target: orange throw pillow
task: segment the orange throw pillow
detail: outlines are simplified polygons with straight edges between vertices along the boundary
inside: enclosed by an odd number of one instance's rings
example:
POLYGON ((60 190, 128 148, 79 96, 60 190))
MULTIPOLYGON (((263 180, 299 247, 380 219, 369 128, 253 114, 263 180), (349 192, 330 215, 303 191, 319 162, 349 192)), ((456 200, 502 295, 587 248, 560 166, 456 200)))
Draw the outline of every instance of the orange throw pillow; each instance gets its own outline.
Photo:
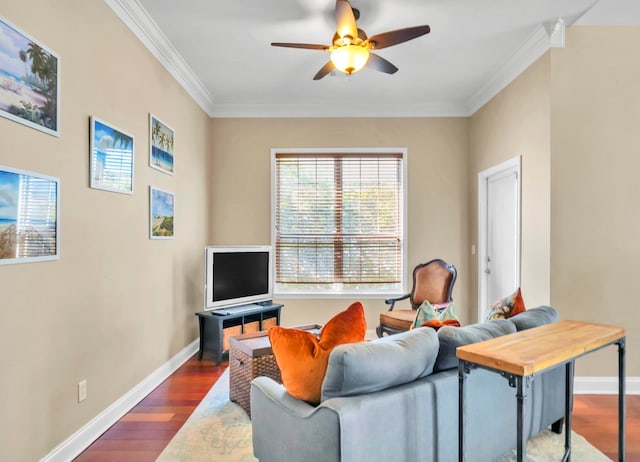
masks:
POLYGON ((330 352, 339 344, 363 342, 366 332, 366 324, 363 305, 359 302, 355 302, 344 311, 339 313, 326 323, 317 336, 310 332, 278 326, 271 327, 268 332, 273 352, 280 371, 284 387, 293 397, 315 404, 320 403, 322 383, 326 372, 330 352))
POLYGON ((423 327, 431 327, 437 331, 440 327, 446 326, 459 327, 461 326, 460 322, 456 319, 447 319, 443 321, 436 319, 432 319, 420 325, 423 327))

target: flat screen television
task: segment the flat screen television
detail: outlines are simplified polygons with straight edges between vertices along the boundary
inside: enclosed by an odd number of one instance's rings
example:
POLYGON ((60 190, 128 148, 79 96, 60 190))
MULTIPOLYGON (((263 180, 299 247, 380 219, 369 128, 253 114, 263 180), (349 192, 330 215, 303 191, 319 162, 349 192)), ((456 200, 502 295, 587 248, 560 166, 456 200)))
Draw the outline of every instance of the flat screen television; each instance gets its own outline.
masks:
POLYGON ((272 248, 268 246, 208 246, 205 250, 205 268, 204 309, 209 311, 271 300, 273 283, 272 276, 272 248))

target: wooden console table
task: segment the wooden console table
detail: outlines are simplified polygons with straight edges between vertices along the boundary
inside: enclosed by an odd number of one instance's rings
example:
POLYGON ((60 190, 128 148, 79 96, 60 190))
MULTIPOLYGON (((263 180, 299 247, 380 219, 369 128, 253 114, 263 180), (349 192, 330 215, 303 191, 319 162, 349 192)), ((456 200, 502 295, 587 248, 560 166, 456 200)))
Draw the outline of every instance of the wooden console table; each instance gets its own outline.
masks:
POLYGON ((214 351, 217 365, 221 363, 224 355, 228 354, 228 347, 224 347, 225 329, 230 331, 231 335, 239 335, 247 332, 247 326, 251 325, 254 331, 260 331, 265 329, 266 320, 272 320, 274 325, 280 325, 280 312, 283 304, 264 303, 248 305, 212 311, 205 311, 197 312, 199 323, 200 344, 198 358, 202 359, 204 350, 208 348, 214 351))
POLYGON ((535 374, 557 366, 565 365, 566 371, 565 398, 565 453, 562 461, 569 461, 571 456, 571 400, 573 393, 573 367, 575 359, 609 345, 618 344, 618 460, 622 462, 625 458, 625 331, 622 327, 600 324, 566 320, 526 330, 481 342, 458 347, 456 353, 459 360, 458 372, 459 380, 459 462, 464 461, 464 386, 465 378, 473 367, 479 367, 499 373, 509 381, 509 385, 517 389, 517 462, 526 461, 526 441, 523 429, 524 402, 529 385, 535 374))

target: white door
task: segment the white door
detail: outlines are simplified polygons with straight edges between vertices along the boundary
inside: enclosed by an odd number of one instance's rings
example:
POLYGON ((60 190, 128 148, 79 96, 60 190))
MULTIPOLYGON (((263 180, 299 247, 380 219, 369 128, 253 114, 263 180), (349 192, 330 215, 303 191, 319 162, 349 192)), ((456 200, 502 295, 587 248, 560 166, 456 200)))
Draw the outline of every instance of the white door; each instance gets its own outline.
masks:
POLYGON ((478 241, 479 245, 478 260, 479 281, 478 316, 480 321, 485 318, 491 305, 497 300, 510 294, 518 288, 520 283, 520 156, 479 173, 479 183, 478 181, 479 214, 478 241))

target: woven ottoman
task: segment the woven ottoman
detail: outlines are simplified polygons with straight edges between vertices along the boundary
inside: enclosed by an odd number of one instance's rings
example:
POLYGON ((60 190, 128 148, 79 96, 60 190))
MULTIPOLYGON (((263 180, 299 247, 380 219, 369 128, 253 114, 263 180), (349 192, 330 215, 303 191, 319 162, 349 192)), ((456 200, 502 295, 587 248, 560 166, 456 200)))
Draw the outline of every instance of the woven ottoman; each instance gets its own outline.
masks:
MULTIPOLYGON (((229 396, 231 401, 238 403, 251 417, 250 402, 250 386, 253 379, 259 376, 266 376, 282 384, 281 375, 271 348, 267 331, 261 331, 241 335, 230 338, 229 362, 230 384, 229 396)), ((296 328, 319 333, 321 326, 317 325, 309 325, 296 328)))

